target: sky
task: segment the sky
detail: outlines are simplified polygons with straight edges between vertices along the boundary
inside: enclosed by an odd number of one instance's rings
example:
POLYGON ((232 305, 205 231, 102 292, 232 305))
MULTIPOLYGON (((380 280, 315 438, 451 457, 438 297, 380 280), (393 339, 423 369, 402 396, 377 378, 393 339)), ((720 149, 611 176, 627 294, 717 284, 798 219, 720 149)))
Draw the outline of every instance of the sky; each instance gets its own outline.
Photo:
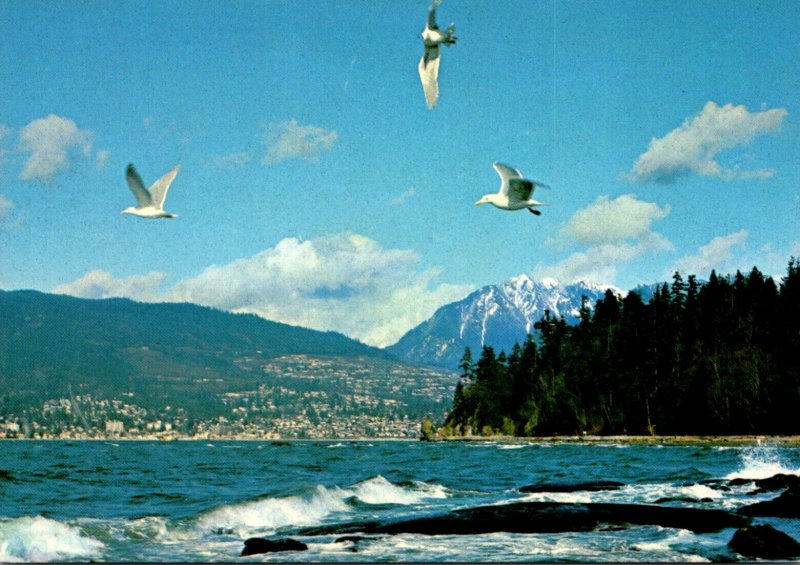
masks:
POLYGON ((323 330, 334 330, 373 345, 388 346, 444 304, 463 298, 471 291, 524 273, 536 279, 583 280, 625 288, 670 279, 675 271, 699 276, 757 268, 780 279, 790 258, 800 253, 800 2, 774 1, 711 1, 443 0, 436 13, 440 26, 455 22, 458 42, 442 49, 437 108, 427 109, 417 70, 428 0, 76 1, 4 0, 0 10, 0 289, 35 289, 91 298, 122 296, 145 301, 188 301, 323 330), (473 205, 482 195, 499 189, 496 160, 550 186, 534 195, 547 204, 541 216, 473 205), (147 186, 180 163, 164 206, 176 219, 148 220, 118 213, 135 202, 124 181, 127 163, 134 163, 147 186))

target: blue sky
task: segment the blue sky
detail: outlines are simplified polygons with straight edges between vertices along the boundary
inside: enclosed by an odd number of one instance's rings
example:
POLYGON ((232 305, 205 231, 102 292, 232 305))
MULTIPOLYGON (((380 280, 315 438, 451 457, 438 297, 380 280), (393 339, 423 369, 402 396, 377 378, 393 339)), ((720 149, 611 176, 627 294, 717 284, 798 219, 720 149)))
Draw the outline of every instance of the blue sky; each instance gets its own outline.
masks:
POLYGON ((667 278, 676 270, 705 277, 713 268, 726 273, 756 265, 769 275, 782 276, 790 255, 800 255, 800 97, 800 2, 733 2, 444 1, 437 11, 440 25, 456 22, 458 44, 443 49, 438 107, 427 110, 417 71, 428 1, 70 1, 4 1, 0 5, 0 289, 32 288, 90 297, 125 296, 141 300, 187 300, 320 329, 333 329, 375 345, 388 345, 443 304, 478 288, 522 273, 569 282, 578 278, 625 288, 667 278), (553 187, 536 195, 549 204, 541 217, 472 204, 500 186, 492 162, 502 161, 553 187), (134 202, 123 177, 127 163, 133 162, 148 185, 177 164, 182 166, 164 207, 179 218, 153 221, 118 214, 134 202))

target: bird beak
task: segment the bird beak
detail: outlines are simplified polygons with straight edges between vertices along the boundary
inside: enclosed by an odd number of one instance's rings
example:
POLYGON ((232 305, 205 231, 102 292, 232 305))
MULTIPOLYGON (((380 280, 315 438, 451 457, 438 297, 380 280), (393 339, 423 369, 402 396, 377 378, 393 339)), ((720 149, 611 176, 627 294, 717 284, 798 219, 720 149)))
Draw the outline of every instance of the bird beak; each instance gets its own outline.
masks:
POLYGON ((475 202, 475 206, 479 206, 479 205, 483 204, 483 201, 482 201, 478 200, 480 201, 475 202))

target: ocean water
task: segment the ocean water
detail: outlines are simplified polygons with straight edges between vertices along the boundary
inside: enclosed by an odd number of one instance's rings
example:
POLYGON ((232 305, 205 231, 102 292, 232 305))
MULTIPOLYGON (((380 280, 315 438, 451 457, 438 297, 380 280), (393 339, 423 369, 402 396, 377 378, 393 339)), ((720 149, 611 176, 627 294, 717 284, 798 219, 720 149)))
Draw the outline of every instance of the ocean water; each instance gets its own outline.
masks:
MULTIPOLYGON (((500 442, 436 443, 390 441, 328 442, 131 442, 5 441, 0 444, 0 562, 91 561, 458 561, 712 561, 731 554, 725 549, 734 529, 703 535, 680 529, 645 526, 561 534, 520 534, 498 533, 470 536, 430 536, 411 534, 372 536, 357 544, 334 541, 339 535, 303 536, 302 527, 370 520, 393 520, 437 514, 453 509, 526 500, 570 502, 623 502, 652 503, 662 498, 673 498, 668 504, 733 510, 743 505, 775 497, 777 492, 752 495, 752 484, 725 490, 709 486, 708 479, 761 478, 780 473, 800 474, 800 449, 762 444, 738 447, 595 444, 504 443, 500 442), (253 536, 292 537, 309 545, 307 551, 239 557, 245 539, 253 536), (523 493, 518 487, 541 482, 569 483, 611 479, 626 485, 615 491, 560 493, 523 493)), ((754 523, 767 522, 800 540, 800 520, 754 519, 754 523)))

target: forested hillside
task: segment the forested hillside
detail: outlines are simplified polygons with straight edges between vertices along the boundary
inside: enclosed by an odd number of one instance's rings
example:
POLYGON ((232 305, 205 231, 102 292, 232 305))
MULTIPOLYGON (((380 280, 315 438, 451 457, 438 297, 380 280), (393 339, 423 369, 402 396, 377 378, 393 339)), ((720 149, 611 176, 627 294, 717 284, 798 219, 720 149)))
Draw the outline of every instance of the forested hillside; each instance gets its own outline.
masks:
POLYGON ((700 285, 692 275, 685 281, 676 273, 671 284, 663 284, 646 303, 633 290, 621 301, 612 291, 596 302, 593 312, 584 303, 579 323, 573 326, 548 314, 535 326, 538 333, 506 354, 484 347, 476 363, 466 349, 451 412, 439 432, 442 436, 498 433, 522 436, 589 433, 606 434, 800 434, 800 275, 800 262, 790 259, 786 276, 778 283, 755 268, 747 275, 719 276, 713 271, 706 284, 700 285))
POLYGON ((321 332, 269 321, 250 314, 236 314, 191 304, 164 303, 150 304, 121 299, 91 300, 31 291, 0 291, 0 405, 8 409, 49 398, 67 397, 83 392, 110 398, 122 392, 134 392, 147 407, 172 403, 192 409, 193 413, 213 412, 212 401, 218 394, 258 385, 261 364, 283 355, 333 355, 349 357, 361 356, 386 359, 388 354, 334 332, 321 332))

